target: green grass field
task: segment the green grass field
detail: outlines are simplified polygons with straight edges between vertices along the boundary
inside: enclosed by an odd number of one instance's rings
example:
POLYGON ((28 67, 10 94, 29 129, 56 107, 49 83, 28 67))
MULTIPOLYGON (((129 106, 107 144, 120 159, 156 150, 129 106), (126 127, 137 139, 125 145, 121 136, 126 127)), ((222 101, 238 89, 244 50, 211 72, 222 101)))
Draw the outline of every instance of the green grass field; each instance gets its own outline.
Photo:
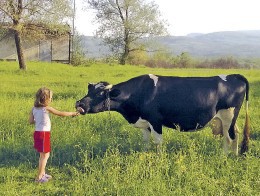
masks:
MULTIPOLYGON (((259 195, 260 191, 260 99, 260 70, 239 70, 179 69, 154 69, 136 66, 102 65, 91 65, 87 67, 75 67, 53 63, 28 63, 28 71, 20 71, 16 62, 0 62, 0 195, 91 195, 95 196, 104 195, 153 195, 157 196, 180 195, 259 195), (52 152, 47 167, 48 171, 54 178, 46 184, 37 184, 33 181, 37 173, 38 155, 33 148, 33 141, 32 136, 34 127, 28 123, 28 114, 33 105, 35 92, 42 86, 50 87, 54 93, 52 106, 60 110, 73 111, 75 102, 86 94, 88 82, 108 81, 114 84, 138 75, 148 73, 177 76, 207 76, 236 73, 243 74, 250 81, 250 111, 251 131, 250 150, 246 156, 223 155, 222 144, 222 139, 211 134, 211 130, 207 128, 199 132, 191 133, 185 133, 165 128, 163 130, 163 151, 159 156, 153 146, 148 152, 144 151, 141 131, 132 127, 122 116, 115 112, 81 116, 73 118, 52 116, 52 152)), ((238 125, 241 131, 245 120, 245 108, 242 107, 238 121, 238 125)))

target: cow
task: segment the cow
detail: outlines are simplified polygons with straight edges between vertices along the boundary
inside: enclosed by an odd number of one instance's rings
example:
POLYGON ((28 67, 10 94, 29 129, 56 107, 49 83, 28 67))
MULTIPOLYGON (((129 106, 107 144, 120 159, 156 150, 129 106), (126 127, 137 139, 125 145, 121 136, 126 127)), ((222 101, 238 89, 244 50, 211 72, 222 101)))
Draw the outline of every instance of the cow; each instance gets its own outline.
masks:
POLYGON ((242 144, 240 153, 243 154, 248 151, 249 135, 249 117, 248 113, 249 91, 249 81, 243 76, 238 74, 214 76, 210 77, 185 77, 163 76, 148 74, 132 78, 127 81, 113 85, 106 82, 88 83, 88 94, 78 101, 76 101, 76 106, 82 115, 107 111, 114 111, 118 112, 131 124, 135 127, 143 129, 144 141, 148 144, 151 134, 154 136, 154 143, 160 148, 162 141, 162 126, 167 127, 185 132, 191 132, 199 130, 207 126, 211 126, 213 135, 223 135, 223 142, 224 152, 228 155, 230 148, 238 156, 238 128, 236 124, 239 112, 245 97, 246 101, 246 113, 242 144))

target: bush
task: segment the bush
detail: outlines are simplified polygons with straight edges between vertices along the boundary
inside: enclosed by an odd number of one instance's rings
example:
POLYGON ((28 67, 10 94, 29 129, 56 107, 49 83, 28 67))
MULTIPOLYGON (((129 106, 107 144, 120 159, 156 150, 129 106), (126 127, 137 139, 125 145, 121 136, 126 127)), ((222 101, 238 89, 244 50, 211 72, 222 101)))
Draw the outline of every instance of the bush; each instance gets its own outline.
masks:
POLYGON ((201 68, 220 68, 225 69, 238 68, 243 66, 239 64, 237 60, 232 57, 223 57, 213 60, 209 60, 207 59, 197 65, 196 67, 201 68))
POLYGON ((146 63, 149 59, 149 57, 146 51, 144 50, 135 50, 137 51, 132 51, 129 55, 127 62, 132 65, 142 65, 146 63))

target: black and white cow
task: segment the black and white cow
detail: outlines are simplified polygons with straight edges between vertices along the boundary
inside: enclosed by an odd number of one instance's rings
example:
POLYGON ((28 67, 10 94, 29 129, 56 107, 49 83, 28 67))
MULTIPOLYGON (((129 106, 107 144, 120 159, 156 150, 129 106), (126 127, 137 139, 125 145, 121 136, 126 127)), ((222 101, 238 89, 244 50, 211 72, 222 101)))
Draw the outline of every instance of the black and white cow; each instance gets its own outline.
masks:
POLYGON ((238 152, 238 129, 236 125, 236 121, 245 96, 246 96, 246 119, 244 131, 244 136, 241 148, 241 154, 248 150, 249 135, 248 106, 249 83, 245 77, 239 74, 214 76, 215 77, 181 77, 161 76, 149 74, 136 77, 124 82, 114 85, 104 82, 88 85, 88 94, 80 100, 76 102, 76 108, 80 108, 81 114, 96 113, 110 110, 119 112, 130 123, 143 130, 145 143, 148 143, 151 133, 154 135, 154 142, 160 146, 162 142, 162 125, 174 129, 178 128, 182 131, 186 132, 199 130, 208 125, 211 126, 213 134, 220 134, 224 136, 224 150, 227 154, 230 146, 236 155, 238 152))

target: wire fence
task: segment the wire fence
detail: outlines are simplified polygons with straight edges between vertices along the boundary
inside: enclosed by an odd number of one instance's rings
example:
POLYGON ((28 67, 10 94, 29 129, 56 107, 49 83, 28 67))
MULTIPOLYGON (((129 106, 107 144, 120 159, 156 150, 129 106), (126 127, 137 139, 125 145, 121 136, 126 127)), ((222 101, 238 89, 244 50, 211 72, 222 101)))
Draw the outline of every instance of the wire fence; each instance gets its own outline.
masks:
MULTIPOLYGON (((59 39, 47 40, 31 41, 27 41, 23 43, 24 47, 24 56, 25 60, 30 61, 60 62, 65 63, 70 63, 71 57, 70 52, 71 54, 71 42, 70 35, 66 35, 58 38, 59 39)), ((17 58, 16 46, 14 40, 15 39, 8 38, 7 39, 1 40, 0 43, 0 60, 13 61, 17 61, 18 57, 17 58)))

